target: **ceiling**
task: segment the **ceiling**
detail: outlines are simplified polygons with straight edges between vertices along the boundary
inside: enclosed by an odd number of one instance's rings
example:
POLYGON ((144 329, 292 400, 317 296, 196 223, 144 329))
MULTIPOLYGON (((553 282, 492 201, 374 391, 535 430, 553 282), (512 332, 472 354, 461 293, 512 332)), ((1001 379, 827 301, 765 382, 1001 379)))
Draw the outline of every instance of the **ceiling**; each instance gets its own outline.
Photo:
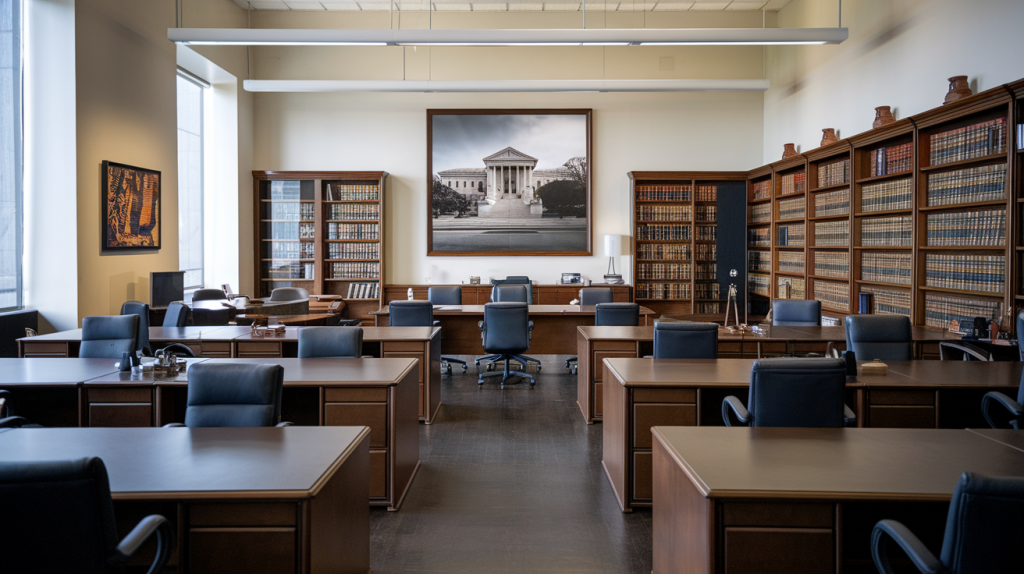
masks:
MULTIPOLYGON (((397 0, 391 5, 388 0, 322 0, 318 1, 302 0, 234 0, 242 9, 282 11, 386 11, 390 9, 397 11, 433 11, 465 12, 469 11, 508 12, 538 11, 573 12, 581 10, 582 2, 570 0, 512 0, 508 1, 488 0, 397 0)), ((706 12, 780 10, 792 0, 701 0, 691 1, 669 0, 590 0, 587 10, 628 12, 639 11, 702 11, 706 12)))

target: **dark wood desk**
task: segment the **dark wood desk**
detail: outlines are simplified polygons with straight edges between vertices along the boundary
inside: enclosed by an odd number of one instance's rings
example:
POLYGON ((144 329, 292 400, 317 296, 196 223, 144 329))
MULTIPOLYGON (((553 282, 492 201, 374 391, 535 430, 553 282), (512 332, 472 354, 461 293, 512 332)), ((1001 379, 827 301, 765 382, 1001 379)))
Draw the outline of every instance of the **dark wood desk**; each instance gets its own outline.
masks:
POLYGON ((120 538, 144 515, 158 513, 171 521, 178 537, 171 561, 177 572, 251 573, 260 572, 335 573, 365 574, 369 569, 369 512, 364 495, 369 478, 369 429, 363 427, 291 428, 245 428, 17 429, 0 434, 0 451, 5 461, 39 461, 96 456, 102 458, 108 472, 120 538))
MULTIPOLYGON (((604 360, 607 381, 604 398, 603 465, 619 504, 626 512, 637 506, 650 506, 652 497, 650 428, 654 426, 722 426, 721 405, 727 395, 736 395, 746 403, 753 359, 684 360, 612 358, 604 360)), ((981 395, 991 390, 1015 392, 1024 366, 1020 363, 936 361, 891 362, 888 375, 848 377, 847 382, 847 404, 856 412, 859 426, 910 428, 961 428, 984 425, 980 409, 981 395)))
MULTIPOLYGON (((230 358, 232 353, 231 340, 250 331, 250 327, 226 326, 211 326, 207 327, 149 327, 151 347, 159 347, 172 343, 181 343, 191 348, 197 357, 216 358, 230 358)), ((19 357, 78 357, 82 334, 82 329, 70 330, 18 339, 19 357)))
POLYGON ((992 440, 996 441, 1021 451, 1024 451, 1024 431, 1008 429, 995 429, 986 428, 982 429, 968 429, 969 431, 992 440))
POLYGON ((25 417, 31 422, 45 426, 82 426, 81 398, 81 384, 87 380, 117 371, 114 359, 88 359, 32 358, 24 359, 0 358, 0 388, 12 391, 17 415, 25 417))
POLYGON ((874 572, 870 554, 870 531, 878 520, 889 517, 906 523, 929 547, 937 550, 941 544, 948 504, 960 474, 969 471, 998 476, 1024 476, 1024 452, 964 430, 868 429, 707 428, 654 427, 653 573, 765 572, 794 572, 874 572))
MULTIPOLYGON (((326 359, 268 358, 264 359, 223 359, 216 362, 278 364, 284 367, 284 389, 282 403, 282 419, 298 425, 323 426, 366 426, 370 428, 370 477, 369 494, 370 504, 398 511, 419 467, 419 435, 417 419, 417 379, 419 367, 416 360, 405 358, 365 359, 326 359)), ((151 426, 184 421, 187 396, 187 375, 172 379, 144 376, 142 380, 131 380, 130 374, 115 372, 83 382, 83 410, 90 415, 84 419, 94 426, 151 426), (94 418, 97 411, 104 416, 100 419, 94 418)))
MULTIPOLYGON (((531 345, 525 354, 550 354, 571 355, 576 354, 576 330, 580 325, 593 325, 596 306, 554 305, 529 305, 529 319, 534 322, 531 345)), ((434 315, 444 329, 444 335, 441 352, 446 355, 485 355, 478 323, 483 319, 484 305, 447 305, 434 307, 434 315)), ((372 313, 378 326, 388 325, 389 312, 386 307, 372 313)), ((641 322, 645 324, 656 313, 641 306, 641 322)))

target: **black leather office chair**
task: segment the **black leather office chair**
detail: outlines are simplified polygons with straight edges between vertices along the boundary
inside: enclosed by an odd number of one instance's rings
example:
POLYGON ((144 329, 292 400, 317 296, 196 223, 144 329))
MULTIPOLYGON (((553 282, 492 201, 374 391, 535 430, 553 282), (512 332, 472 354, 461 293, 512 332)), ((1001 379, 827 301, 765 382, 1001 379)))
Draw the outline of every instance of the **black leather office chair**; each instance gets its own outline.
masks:
POLYGON ((772 326, 821 326, 821 301, 778 299, 772 301, 772 326))
POLYGON ((362 327, 340 327, 303 327, 298 330, 298 358, 313 358, 317 357, 334 358, 358 358, 362 356, 362 348, 363 332, 362 327))
POLYGON ((228 300, 227 294, 222 289, 210 288, 204 288, 202 289, 198 289, 193 292, 192 301, 219 300, 228 300))
POLYGON ((273 289, 269 298, 269 301, 277 302, 286 301, 308 301, 309 297, 309 293, 306 289, 294 287, 284 287, 282 288, 273 289))
POLYGON ((196 363, 188 368, 188 387, 185 420, 185 424, 173 423, 164 426, 209 427, 244 427, 291 426, 289 422, 280 422, 284 370, 282 366, 270 364, 240 364, 196 363))
POLYGON ((400 326, 413 326, 430 327, 434 325, 433 312, 433 305, 430 301, 412 300, 394 300, 389 303, 389 326, 395 327, 400 326))
POLYGON ((871 361, 875 359, 898 361, 912 360, 912 332, 909 318, 904 315, 853 315, 845 317, 845 326, 847 349, 855 352, 858 361, 871 361))
POLYGON ((178 302, 171 302, 168 306, 162 325, 164 327, 185 327, 188 323, 191 311, 189 307, 182 303, 178 302))
POLYGON ((122 306, 121 311, 121 315, 126 315, 133 314, 139 316, 139 321, 137 334, 136 351, 142 356, 152 356, 149 339, 149 304, 137 301, 127 301, 122 306))
MULTIPOLYGON (((634 303, 623 303, 608 302, 606 303, 597 303, 595 314, 595 326, 637 326, 639 323, 639 305, 634 303)), ((565 362, 572 374, 578 373, 578 357, 572 357, 565 362)))
POLYGON ((765 427, 839 427, 856 425, 856 414, 845 405, 846 364, 844 359, 806 358, 776 358, 758 360, 753 364, 746 408, 736 396, 726 396, 722 406, 722 416, 726 426, 734 426, 730 416, 730 411, 742 425, 765 427))
POLYGON ((132 314, 131 315, 109 316, 85 317, 82 322, 83 329, 79 357, 84 358, 108 358, 121 359, 125 352, 134 353, 137 346, 139 316, 132 314))
MULTIPOLYGON (((533 305, 532 294, 532 282, 528 276, 509 276, 502 280, 495 279, 491 280, 492 285, 496 286, 501 285, 522 285, 526 288, 527 294, 526 303, 533 305)), ((492 302, 501 302, 494 297, 494 291, 492 287, 492 302)))
POLYGON ((718 325, 713 323, 677 322, 656 322, 654 328, 654 358, 679 359, 712 359, 717 358, 718 325))
POLYGON ((960 477, 950 503, 942 547, 938 558, 902 523, 892 520, 880 520, 873 529, 871 540, 871 550, 875 565, 881 574, 892 574, 887 553, 888 540, 892 540, 904 551, 919 572, 930 574, 1003 573, 1022 571, 1022 564, 1019 545, 1024 538, 1024 478, 993 478, 965 471, 960 477))
MULTIPOLYGON (((491 296, 492 302, 517 302, 529 304, 530 296, 527 285, 519 284, 512 284, 503 282, 495 284, 492 288, 491 296)), ((491 363, 487 365, 487 370, 493 370, 493 362, 501 360, 501 354, 489 355, 475 358, 474 362, 477 367, 483 361, 490 361, 491 363)), ((536 363, 538 371, 542 368, 540 361, 534 358, 517 354, 515 360, 522 363, 524 368, 531 363, 536 363)), ((483 321, 477 323, 482 329, 483 321)))
POLYGON ((954 342, 952 341, 941 341, 939 345, 940 360, 979 361, 992 361, 993 359, 991 352, 965 341, 954 342))
POLYGON ((232 316, 232 309, 227 307, 217 308, 213 308, 193 307, 191 311, 194 326, 224 326, 229 324, 232 316))
POLYGON ((610 303, 614 301, 614 296, 611 288, 584 288, 579 290, 579 297, 580 305, 596 305, 600 303, 610 303))
MULTIPOLYGON (((427 296, 432 305, 462 305, 462 291, 461 286, 438 286, 436 287, 429 287, 427 296)), ((442 367, 448 374, 452 373, 452 364, 460 364, 464 373, 467 369, 467 362, 453 357, 441 356, 442 367)), ((441 334, 443 339, 444 333, 441 334)))
POLYGON ((0 547, 4 548, 0 562, 5 572, 74 572, 78 574, 104 574, 126 563, 144 543, 155 535, 157 547, 156 555, 148 570, 150 574, 161 572, 167 563, 174 540, 174 532, 169 522, 159 514, 144 517, 125 538, 118 542, 115 520, 107 471, 101 459, 93 457, 75 460, 35 462, 0 462, 0 505, 3 509, 3 518, 0 523, 0 547))
POLYGON ((1021 424, 1024 420, 1024 384, 1019 385, 1016 401, 1003 393, 994 391, 986 393, 983 397, 981 406, 983 415, 991 428, 1012 428, 1016 430, 1021 430, 1021 424), (997 404, 1002 408, 996 409, 997 404))
MULTIPOLYGON (((16 414, 15 401, 14 395, 9 390, 0 390, 0 428, 29 428, 33 427, 38 428, 42 425, 30 424, 28 420, 16 414)), ((3 560, 0 560, 1 565, 3 560)))
MULTIPOLYGON (((504 384, 512 375, 510 368, 511 361, 515 360, 525 365, 529 360, 519 354, 529 348, 533 322, 529 320, 528 304, 520 302, 486 303, 481 328, 484 349, 489 353, 494 353, 497 361, 504 361, 503 372, 491 373, 480 373, 477 384, 483 384, 485 377, 502 376, 501 387, 504 388, 504 384)), ((531 386, 535 384, 534 376, 525 372, 516 372, 517 375, 529 380, 531 386)))

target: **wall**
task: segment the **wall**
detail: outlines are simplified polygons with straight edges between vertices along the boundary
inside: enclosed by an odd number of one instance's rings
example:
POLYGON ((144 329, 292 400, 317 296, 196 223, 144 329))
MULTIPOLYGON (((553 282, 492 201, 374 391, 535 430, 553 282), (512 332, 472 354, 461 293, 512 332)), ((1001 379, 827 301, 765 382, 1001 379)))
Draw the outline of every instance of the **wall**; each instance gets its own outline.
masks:
MULTIPOLYGON (((835 127, 842 138, 871 129, 876 106, 890 105, 898 119, 940 106, 948 88, 948 77, 967 74, 976 93, 1024 77, 1024 60, 1020 40, 1020 23, 1024 21, 1024 2, 1014 0, 861 0, 843 5, 842 24, 850 29, 850 39, 837 46, 797 46, 768 48, 767 68, 771 87, 764 97, 764 164, 781 158, 783 143, 795 141, 802 152, 818 147, 822 128, 835 127)), ((778 27, 829 27, 837 25, 837 2, 814 0, 794 0, 779 13, 778 27)))

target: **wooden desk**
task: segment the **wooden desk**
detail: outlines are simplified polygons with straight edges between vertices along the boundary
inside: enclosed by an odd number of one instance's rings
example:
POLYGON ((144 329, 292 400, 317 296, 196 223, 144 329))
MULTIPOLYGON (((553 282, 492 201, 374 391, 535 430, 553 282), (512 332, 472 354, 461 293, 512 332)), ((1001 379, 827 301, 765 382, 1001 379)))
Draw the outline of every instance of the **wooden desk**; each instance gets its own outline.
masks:
POLYGON ((940 548, 949 501, 961 472, 969 471, 998 476, 1024 476, 1024 453, 965 430, 756 428, 748 429, 654 427, 653 573, 780 572, 871 572, 870 531, 878 520, 889 517, 904 522, 932 549, 940 548))
MULTIPOLYGON (((234 338, 250 331, 250 327, 224 326, 211 326, 207 327, 149 327, 151 347, 159 347, 172 343, 181 343, 187 345, 198 356, 209 358, 231 358, 231 345, 230 341, 234 338)), ((19 357, 78 357, 82 334, 82 329, 70 330, 18 339, 19 357)))
POLYGON ((982 429, 967 429, 971 432, 1024 452, 1024 431, 1008 429, 995 429, 986 428, 982 429))
MULTIPOLYGON (((650 506, 652 497, 650 428, 654 426, 722 426, 721 405, 726 396, 735 395, 746 403, 753 359, 690 360, 610 358, 604 360, 607 382, 604 392, 603 465, 619 504, 626 512, 637 506, 650 506)), ((1024 366, 1020 363, 915 361, 903 363, 892 362, 887 376, 860 376, 847 378, 847 403, 857 414, 858 426, 916 428, 961 428, 984 425, 980 409, 981 396, 990 390, 1015 391, 1024 366)))
MULTIPOLYGON (((294 326, 327 326, 330 324, 337 325, 337 315, 333 313, 310 313, 308 314, 282 315, 272 315, 268 316, 272 324, 294 326)), ((253 314, 241 314, 234 317, 236 324, 243 326, 250 326, 253 322, 253 317, 258 317, 263 315, 253 314)))
MULTIPOLYGON (((325 359, 268 358, 264 359, 222 359, 218 363, 277 364, 284 367, 284 389, 282 401, 282 419, 298 425, 323 426, 353 425, 369 427, 370 504, 398 510, 419 467, 419 434, 417 420, 417 361, 406 358, 364 359, 325 359)), ((84 410, 92 415, 98 411, 105 415, 100 421, 107 426, 149 426, 152 419, 158 425, 184 421, 187 396, 187 376, 168 379, 146 376, 140 381, 130 379, 130 374, 115 372, 84 382, 84 410)), ((87 422, 96 423, 92 418, 85 418, 87 422)))
MULTIPOLYGON (((249 573, 254 572, 339 573, 365 574, 369 569, 369 511, 364 497, 369 475, 369 431, 366 427, 294 428, 247 428, 17 429, 0 434, 0 450, 5 461, 38 461, 99 456, 107 468, 120 538, 144 515, 158 512, 170 521, 178 534, 171 560, 179 572, 249 573)), ((152 543, 142 550, 152 556, 152 543)))
POLYGON ((114 366, 117 361, 113 359, 11 358, 0 358, 0 389, 12 391, 16 406, 15 415, 26 417, 30 422, 47 426, 82 426, 81 397, 80 387, 83 381, 118 371, 114 366))

